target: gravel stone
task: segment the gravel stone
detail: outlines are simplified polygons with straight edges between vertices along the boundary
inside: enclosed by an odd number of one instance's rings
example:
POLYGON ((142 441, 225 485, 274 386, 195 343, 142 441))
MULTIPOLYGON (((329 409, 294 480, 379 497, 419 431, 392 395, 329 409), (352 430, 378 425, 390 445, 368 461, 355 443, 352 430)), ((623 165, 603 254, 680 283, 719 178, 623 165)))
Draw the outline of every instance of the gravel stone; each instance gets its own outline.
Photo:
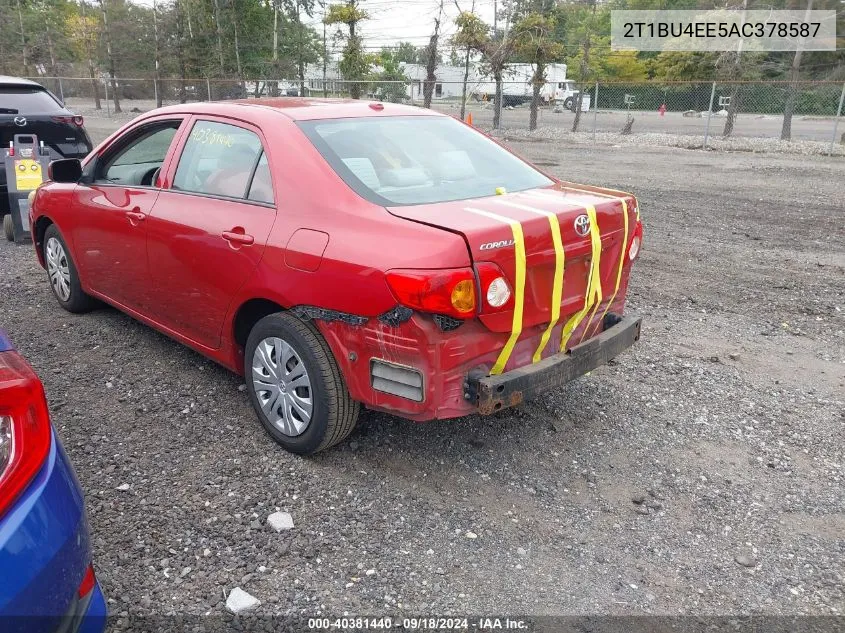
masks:
POLYGON ((757 563, 756 559, 748 555, 740 554, 735 557, 735 562, 742 566, 750 568, 756 567, 758 563, 757 563))
POLYGON ((235 614, 243 613, 251 610, 259 606, 262 603, 256 598, 250 594, 244 591, 239 586, 232 589, 226 600, 226 609, 235 614))
POLYGON ((294 526, 291 514, 287 512, 276 512, 268 516, 267 523, 271 528, 277 532, 285 531, 293 529, 294 526))

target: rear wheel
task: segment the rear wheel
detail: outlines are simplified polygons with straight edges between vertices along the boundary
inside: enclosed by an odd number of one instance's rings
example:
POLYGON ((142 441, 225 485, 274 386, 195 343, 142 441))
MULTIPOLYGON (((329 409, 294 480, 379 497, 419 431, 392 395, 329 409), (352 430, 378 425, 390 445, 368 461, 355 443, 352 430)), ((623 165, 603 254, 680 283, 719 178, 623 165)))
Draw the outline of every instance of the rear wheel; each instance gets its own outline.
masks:
POLYGON ((8 214, 3 217, 3 231, 5 236, 8 241, 14 241, 14 227, 12 218, 11 214, 8 214))
POLYGON ((357 421, 360 405, 351 399, 340 371, 326 342, 314 327, 287 313, 275 313, 261 319, 250 332, 245 349, 245 380, 252 405, 268 433, 288 451, 299 454, 311 454, 329 447, 345 439, 353 430, 357 421))
POLYGON ((45 232, 43 242, 43 253, 52 290, 54 295, 61 306, 66 310, 73 313, 80 313, 89 311, 95 307, 96 301, 82 290, 78 273, 65 242, 56 226, 52 223, 45 232))

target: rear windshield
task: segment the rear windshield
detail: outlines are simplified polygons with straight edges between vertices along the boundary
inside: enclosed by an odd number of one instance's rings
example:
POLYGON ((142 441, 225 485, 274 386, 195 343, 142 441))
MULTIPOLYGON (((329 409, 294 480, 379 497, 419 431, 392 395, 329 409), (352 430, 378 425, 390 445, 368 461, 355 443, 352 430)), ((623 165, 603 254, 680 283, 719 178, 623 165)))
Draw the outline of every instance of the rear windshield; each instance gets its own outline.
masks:
POLYGON ((51 95, 42 89, 16 86, 0 86, 0 114, 47 114, 61 111, 62 107, 51 95))
POLYGON ((408 116, 404 117, 377 117, 304 121, 298 124, 332 167, 350 187, 367 199, 381 205, 409 205, 442 202, 494 195, 500 186, 510 192, 551 185, 548 178, 480 133, 449 117, 433 116, 408 116))

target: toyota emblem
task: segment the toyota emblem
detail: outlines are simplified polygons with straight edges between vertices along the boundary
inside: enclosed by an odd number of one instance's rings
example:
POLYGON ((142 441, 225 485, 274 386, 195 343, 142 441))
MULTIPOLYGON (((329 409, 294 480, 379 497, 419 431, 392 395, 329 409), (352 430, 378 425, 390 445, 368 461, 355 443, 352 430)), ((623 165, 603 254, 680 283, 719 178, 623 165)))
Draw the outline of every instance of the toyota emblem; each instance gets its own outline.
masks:
POLYGON ((27 124, 27 120, 26 118, 22 116, 18 116, 13 119, 14 122, 16 126, 22 127, 26 125, 27 124))
POLYGON ((582 237, 586 236, 590 231, 590 220, 587 214, 582 214, 577 217, 574 222, 574 227, 577 234, 582 237))

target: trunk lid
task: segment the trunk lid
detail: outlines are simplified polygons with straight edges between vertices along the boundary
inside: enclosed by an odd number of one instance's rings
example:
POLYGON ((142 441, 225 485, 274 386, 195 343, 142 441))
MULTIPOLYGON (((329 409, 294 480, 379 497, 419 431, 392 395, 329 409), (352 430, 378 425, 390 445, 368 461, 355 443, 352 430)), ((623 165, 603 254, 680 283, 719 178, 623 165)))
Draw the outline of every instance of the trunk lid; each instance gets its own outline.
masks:
POLYGON ((89 152, 88 140, 82 127, 75 124, 70 121, 73 115, 69 113, 43 114, 19 114, 6 112, 4 108, 0 107, 0 147, 7 148, 16 135, 35 135, 50 151, 51 157, 55 159, 64 157, 71 158, 82 158, 89 152), (14 120, 25 120, 23 126, 14 120))
MULTIPOLYGON (((637 214, 635 198, 629 194, 569 183, 563 183, 550 187, 484 198, 425 205, 389 207, 388 211, 393 215, 460 234, 466 241, 473 263, 492 262, 500 267, 515 293, 517 285, 517 254, 511 222, 516 221, 521 229, 525 252, 525 278, 522 328, 549 323, 553 318, 553 302, 557 257, 554 232, 550 218, 558 224, 564 256, 564 264, 559 323, 583 309, 592 265, 593 245, 589 228, 584 232, 584 216, 589 218, 594 208, 600 237, 599 277, 605 302, 614 293, 621 255, 634 232, 637 214), (627 234, 623 208, 623 200, 627 208, 627 234)), ((480 320, 492 332, 510 332, 513 324, 513 309, 480 315, 480 320)), ((481 304, 486 305, 482 290, 481 304)))

